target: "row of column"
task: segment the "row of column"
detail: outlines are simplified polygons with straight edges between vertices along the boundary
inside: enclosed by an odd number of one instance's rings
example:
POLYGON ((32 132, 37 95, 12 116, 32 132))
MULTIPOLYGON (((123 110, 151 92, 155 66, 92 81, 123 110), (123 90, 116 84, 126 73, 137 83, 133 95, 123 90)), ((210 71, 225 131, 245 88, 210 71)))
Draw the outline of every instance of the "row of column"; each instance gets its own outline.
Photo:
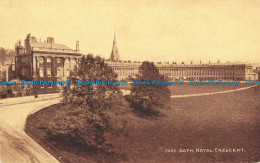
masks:
MULTIPOLYGON (((223 68, 216 68, 218 69, 212 68, 204 68, 200 69, 196 68, 174 69, 162 68, 158 68, 160 73, 169 77, 179 77, 183 76, 190 77, 222 77, 220 78, 229 77, 233 77, 234 75, 238 75, 236 76, 239 77, 245 74, 245 70, 243 67, 225 68, 227 67, 223 68)), ((127 68, 113 67, 114 71, 117 73, 119 78, 127 78, 129 75, 134 76, 138 74, 138 68, 127 68)))
POLYGON ((60 57, 53 57, 47 56, 49 57, 43 56, 35 56, 33 58, 32 75, 34 78, 38 75, 37 74, 41 77, 48 77, 48 69, 50 69, 51 76, 60 77, 68 77, 70 73, 71 70, 74 70, 74 66, 77 65, 78 61, 78 59, 77 58, 73 58, 67 57, 66 58, 60 57), (42 69, 43 71, 43 76, 40 74, 42 69), (59 72, 60 74, 57 73, 59 72), (58 75, 60 76, 57 76, 58 75))

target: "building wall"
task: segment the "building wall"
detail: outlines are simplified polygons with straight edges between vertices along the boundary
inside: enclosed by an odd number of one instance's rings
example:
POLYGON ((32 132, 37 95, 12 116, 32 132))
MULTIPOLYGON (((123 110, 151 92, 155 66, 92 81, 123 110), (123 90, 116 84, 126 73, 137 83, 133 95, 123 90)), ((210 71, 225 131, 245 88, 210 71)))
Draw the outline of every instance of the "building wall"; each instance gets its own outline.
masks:
POLYGON ((31 55, 24 55, 22 56, 16 56, 16 59, 15 60, 17 76, 18 76, 23 79, 26 80, 31 80, 32 78, 31 74, 32 59, 31 55))
MULTIPOLYGON (((246 69, 246 65, 244 64, 228 63, 226 64, 191 64, 187 65, 181 64, 180 65, 174 64, 155 64, 155 65, 159 70, 160 74, 167 76, 169 80, 245 80, 247 75, 246 69)), ((138 70, 142 63, 113 62, 109 61, 105 61, 118 75, 118 80, 126 79, 130 77, 134 77, 139 73, 138 70)), ((252 67, 247 67, 248 71, 251 71, 252 67)))
MULTIPOLYGON (((70 71, 74 71, 74 66, 77 65, 78 60, 80 59, 81 55, 79 51, 79 42, 76 43, 78 49, 73 50, 64 45, 60 44, 55 44, 54 38, 48 37, 46 42, 36 41, 38 39, 28 34, 24 42, 24 46, 21 46, 20 40, 16 45, 15 49, 16 49, 15 67, 16 77, 20 80, 24 80, 28 81, 35 80, 43 80, 48 81, 55 80, 53 81, 60 80, 67 80, 70 74, 70 71)), ((43 86, 39 86, 39 93, 49 93, 57 91, 57 87, 55 85, 51 86, 41 85, 43 86), (43 88, 49 88, 47 89, 41 89, 43 88)))
MULTIPOLYGON (((70 65, 76 65, 78 61, 79 57, 80 56, 71 56, 61 57, 56 55, 44 54, 39 54, 35 53, 33 56, 33 61, 35 62, 33 70, 34 73, 33 80, 58 81, 67 80, 67 77, 69 77, 71 71, 75 70, 73 69, 75 68, 70 65)), ((59 86, 55 85, 50 86, 46 85, 42 85, 38 88, 39 93, 49 93, 56 92, 59 86)))

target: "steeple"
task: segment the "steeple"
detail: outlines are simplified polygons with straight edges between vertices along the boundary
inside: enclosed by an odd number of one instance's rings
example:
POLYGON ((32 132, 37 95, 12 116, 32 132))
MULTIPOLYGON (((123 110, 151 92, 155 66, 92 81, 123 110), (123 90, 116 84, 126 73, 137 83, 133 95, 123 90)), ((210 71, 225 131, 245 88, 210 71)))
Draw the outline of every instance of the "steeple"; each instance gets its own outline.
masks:
POLYGON ((116 34, 114 34, 114 38, 112 50, 110 58, 110 61, 114 61, 115 62, 120 60, 118 52, 118 49, 116 39, 116 34))

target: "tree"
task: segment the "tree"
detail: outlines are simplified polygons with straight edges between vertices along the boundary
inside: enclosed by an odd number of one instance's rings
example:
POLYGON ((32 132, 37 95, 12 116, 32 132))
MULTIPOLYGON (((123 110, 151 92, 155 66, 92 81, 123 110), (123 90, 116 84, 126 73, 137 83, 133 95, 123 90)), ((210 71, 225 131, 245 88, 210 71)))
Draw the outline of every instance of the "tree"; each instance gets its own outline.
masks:
POLYGON ((116 79, 116 75, 108 65, 104 63, 104 59, 98 56, 94 57, 93 55, 88 55, 81 58, 75 71, 71 73, 69 80, 72 82, 72 85, 64 87, 63 98, 64 108, 70 108, 69 111, 63 112, 52 121, 53 125, 49 132, 53 135, 61 135, 72 138, 81 144, 93 147, 97 149, 102 149, 106 148, 106 140, 108 133, 114 129, 115 124, 120 123, 119 121, 115 122, 116 116, 124 112, 126 107, 123 104, 122 92, 114 85, 98 85, 94 84, 84 85, 78 85, 78 80, 95 82, 96 80, 103 81, 113 81, 116 79))
POLYGON ((159 114, 159 109, 164 108, 167 104, 169 102, 171 93, 167 85, 153 84, 151 84, 153 80, 154 81, 164 82, 167 79, 162 75, 160 74, 158 69, 157 68, 154 64, 154 63, 149 62, 145 61, 147 62, 143 62, 139 69, 139 76, 138 74, 135 80, 143 82, 144 81, 149 81, 150 85, 132 85, 130 95, 125 98, 130 102, 131 109, 132 108, 133 108, 135 112, 141 115, 152 116, 158 116, 159 114))
POLYGON ((0 47, 0 66, 1 64, 4 65, 5 64, 6 58, 6 52, 4 48, 0 47))

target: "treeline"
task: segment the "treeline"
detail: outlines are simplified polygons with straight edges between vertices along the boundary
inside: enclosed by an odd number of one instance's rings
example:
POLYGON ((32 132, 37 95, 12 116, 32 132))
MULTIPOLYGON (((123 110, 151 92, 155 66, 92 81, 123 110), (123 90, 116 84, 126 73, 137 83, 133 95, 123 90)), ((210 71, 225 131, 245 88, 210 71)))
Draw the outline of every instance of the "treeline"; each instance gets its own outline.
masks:
POLYGON ((4 66, 7 62, 14 63, 15 59, 15 51, 13 50, 5 49, 2 47, 0 47, 0 66, 4 66))

